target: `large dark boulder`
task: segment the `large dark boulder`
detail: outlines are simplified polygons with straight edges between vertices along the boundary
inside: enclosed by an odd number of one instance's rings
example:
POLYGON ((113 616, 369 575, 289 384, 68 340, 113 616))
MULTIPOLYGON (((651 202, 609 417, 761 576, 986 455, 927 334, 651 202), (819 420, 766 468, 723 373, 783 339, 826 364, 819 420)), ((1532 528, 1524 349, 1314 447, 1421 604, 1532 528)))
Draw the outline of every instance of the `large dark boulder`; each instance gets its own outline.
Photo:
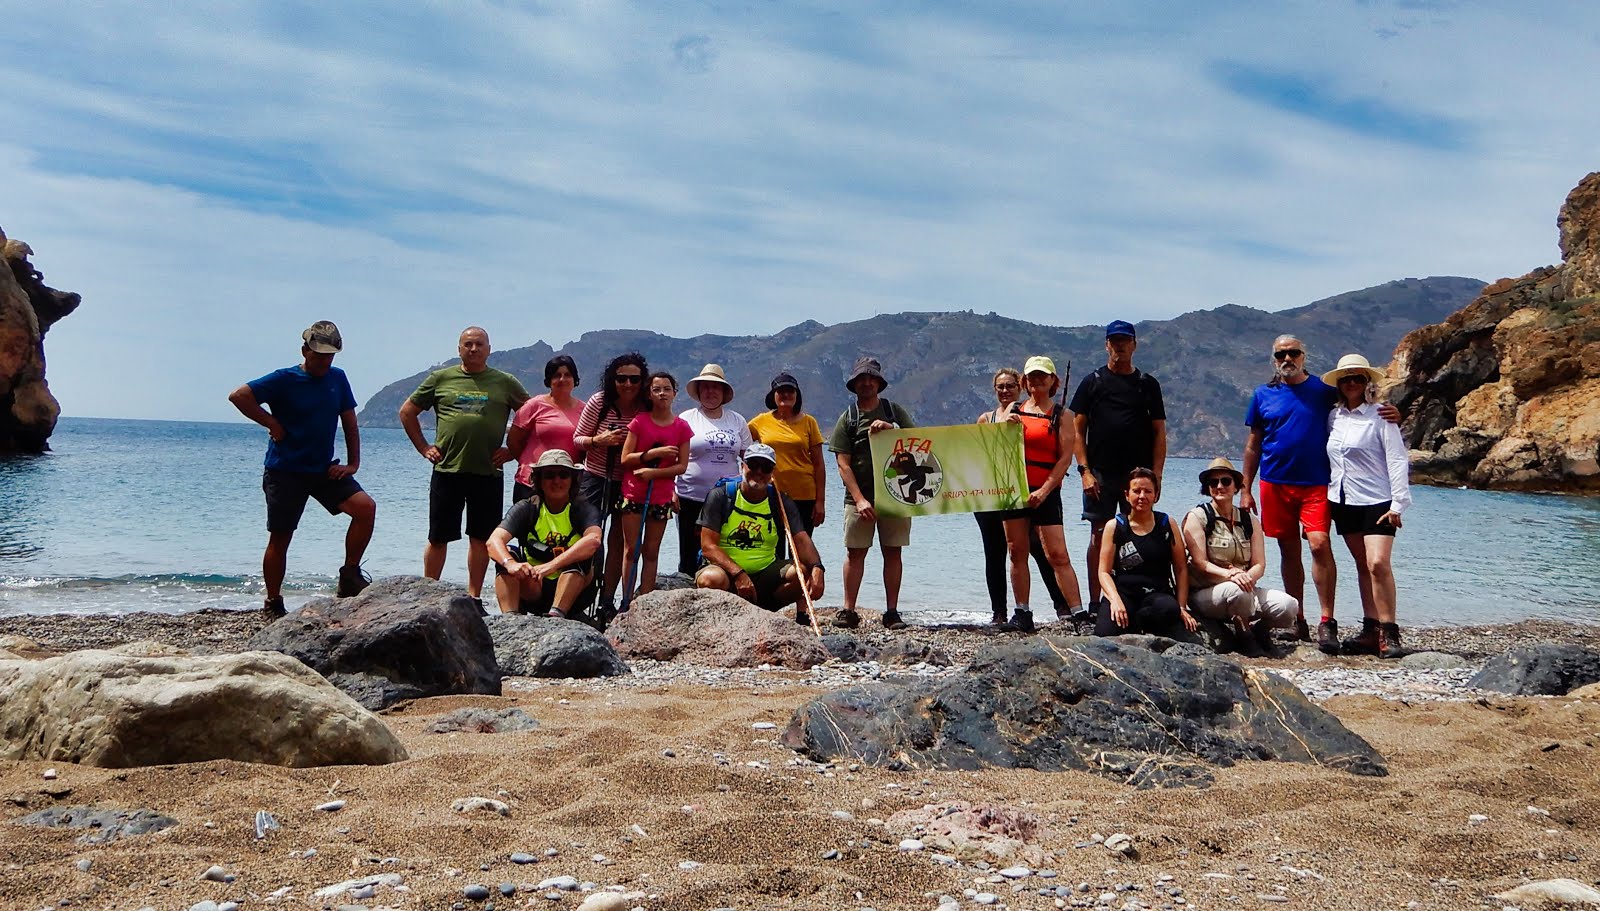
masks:
POLYGON ((628 612, 617 617, 606 633, 620 655, 666 661, 671 660, 721 667, 753 667, 765 664, 802 669, 828 661, 829 653, 809 626, 801 626, 782 615, 758 608, 735 595, 720 591, 693 589, 669 591, 654 591, 634 600, 628 612))
POLYGON ((1209 786, 1213 768, 1253 759, 1312 763, 1363 775, 1387 775, 1383 759, 1371 746, 1281 677, 1213 657, 1174 657, 1105 640, 1044 635, 1002 643, 979 651, 966 675, 941 680, 870 684, 823 695, 798 710, 783 735, 785 744, 817 760, 848 759, 896 768, 980 769, 989 767, 1088 771, 1140 787, 1209 786))
POLYGON ((257 632, 250 641, 250 648, 279 651, 299 659, 370 710, 379 710, 402 700, 450 694, 501 694, 500 677, 491 637, 477 606, 461 587, 410 575, 378 579, 356 598, 319 598, 257 632))
POLYGON ((630 670, 604 635, 578 621, 519 614, 495 614, 486 619, 500 673, 509 676, 575 678, 607 677, 629 674, 630 670))
POLYGON ((1470 687, 1515 695, 1564 695, 1574 689, 1600 681, 1600 651, 1577 645, 1544 644, 1513 649, 1491 660, 1469 682, 1470 687))

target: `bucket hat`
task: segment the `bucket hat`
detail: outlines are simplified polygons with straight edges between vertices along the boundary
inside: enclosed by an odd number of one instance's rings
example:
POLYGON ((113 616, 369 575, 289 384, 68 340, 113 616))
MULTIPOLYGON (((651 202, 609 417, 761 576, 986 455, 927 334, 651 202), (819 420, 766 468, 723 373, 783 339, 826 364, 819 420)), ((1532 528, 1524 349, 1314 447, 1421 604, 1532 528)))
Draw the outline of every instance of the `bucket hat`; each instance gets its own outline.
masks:
POLYGON ((862 356, 857 358, 853 365, 851 374, 845 385, 848 391, 855 393, 854 386, 858 380, 864 376, 876 377, 885 389, 889 383, 882 372, 881 363, 876 359, 869 356, 862 356))
POLYGON ((775 392, 785 388, 795 389, 797 396, 800 391, 798 382, 790 373, 779 373, 772 379, 769 391, 765 398, 765 405, 769 410, 776 408, 775 392))
POLYGON ((704 382, 715 382, 727 388, 727 394, 724 403, 733 400, 734 390, 731 384, 727 381, 722 367, 714 362, 704 365, 699 375, 690 380, 686 384, 686 389, 692 398, 698 398, 697 384, 704 382))
POLYGON ((332 321, 322 320, 314 323, 302 333, 303 342, 313 352, 323 354, 336 354, 342 350, 342 338, 338 328, 332 321))
POLYGON ((561 449, 548 449, 542 453, 530 467, 530 476, 535 475, 547 468, 560 468, 574 473, 578 469, 567 452, 561 449))
POLYGON ((1218 472, 1226 472, 1233 477, 1236 488, 1242 489, 1244 481, 1242 473, 1235 468, 1231 461, 1224 457, 1214 458, 1198 476, 1201 483, 1205 484, 1208 476, 1218 472))

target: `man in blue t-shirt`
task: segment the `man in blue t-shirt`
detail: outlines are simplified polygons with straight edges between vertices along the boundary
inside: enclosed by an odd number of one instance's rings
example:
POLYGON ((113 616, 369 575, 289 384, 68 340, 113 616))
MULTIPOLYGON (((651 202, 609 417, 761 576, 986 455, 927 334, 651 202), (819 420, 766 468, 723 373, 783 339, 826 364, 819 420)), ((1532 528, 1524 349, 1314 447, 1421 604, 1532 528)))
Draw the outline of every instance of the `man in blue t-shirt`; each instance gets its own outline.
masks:
POLYGON ((271 617, 285 614, 281 589, 286 570, 288 548, 308 498, 314 497, 330 514, 346 513, 351 519, 345 542, 345 561, 338 573, 337 597, 352 597, 370 583, 359 565, 373 533, 376 504, 354 478, 360 463, 360 444, 354 396, 344 372, 332 366, 335 355, 342 350, 342 338, 334 322, 318 321, 302 333, 302 364, 278 370, 241 386, 228 399, 244 416, 266 428, 270 435, 263 476, 269 538, 263 559, 263 574, 266 593, 263 611, 271 617), (347 457, 345 465, 333 457, 336 426, 343 427, 347 457))

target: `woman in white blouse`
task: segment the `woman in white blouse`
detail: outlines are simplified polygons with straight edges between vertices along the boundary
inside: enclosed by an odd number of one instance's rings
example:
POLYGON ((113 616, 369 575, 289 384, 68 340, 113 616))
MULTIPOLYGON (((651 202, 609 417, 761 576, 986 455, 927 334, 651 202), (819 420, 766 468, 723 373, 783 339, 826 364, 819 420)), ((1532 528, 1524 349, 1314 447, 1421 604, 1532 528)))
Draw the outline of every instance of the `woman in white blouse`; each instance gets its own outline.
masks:
POLYGON ((1343 643, 1344 654, 1373 654, 1386 659, 1404 655, 1396 618, 1396 589, 1391 562, 1395 533, 1402 525, 1402 514, 1410 504, 1408 451, 1398 426, 1381 418, 1374 400, 1377 383, 1383 375, 1358 354, 1342 356, 1335 369, 1323 375, 1323 381, 1338 390, 1338 402, 1330 413, 1327 449, 1331 470, 1328 500, 1333 523, 1355 559, 1364 614, 1362 634, 1343 643))

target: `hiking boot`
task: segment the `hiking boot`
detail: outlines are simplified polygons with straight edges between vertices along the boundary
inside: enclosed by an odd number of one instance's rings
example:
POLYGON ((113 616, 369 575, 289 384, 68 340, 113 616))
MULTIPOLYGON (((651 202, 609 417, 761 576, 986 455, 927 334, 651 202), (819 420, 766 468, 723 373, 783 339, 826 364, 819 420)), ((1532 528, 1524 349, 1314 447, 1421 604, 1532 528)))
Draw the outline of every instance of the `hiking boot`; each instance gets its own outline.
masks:
POLYGON ((796 611, 794 620, 797 625, 809 627, 811 622, 811 618, 809 613, 802 609, 796 611))
POLYGON ((1342 649, 1344 655, 1361 655, 1370 656, 1379 654, 1379 627, 1376 621, 1369 619, 1364 619, 1361 633, 1356 636, 1343 640, 1342 649))
POLYGON ((1032 611, 1016 610, 1012 616, 1011 624, 1016 630, 1026 634, 1035 632, 1036 628, 1033 619, 1032 611))
POLYGON ((1004 611, 993 614, 989 623, 990 627, 998 631, 1005 632, 1014 631, 1015 627, 1010 623, 1004 611))
POLYGON ((286 610, 282 596, 276 597, 266 597, 263 602, 262 613, 269 618, 277 618, 285 616, 286 610))
POLYGON ((885 613, 882 617, 882 624, 886 630, 898 630, 905 629, 907 625, 903 621, 897 612, 891 611, 885 613))
POLYGON ((1329 655, 1339 655, 1341 646, 1339 641, 1337 620, 1327 619, 1319 623, 1317 634, 1317 646, 1319 650, 1329 655))
POLYGON ((847 609, 842 609, 835 616, 832 621, 832 626, 843 629, 854 629, 858 627, 860 623, 860 616, 855 610, 847 609))
POLYGON ((1303 642, 1311 642, 1311 637, 1309 627, 1304 615, 1301 615, 1296 618, 1293 630, 1293 637, 1294 641, 1303 642))
POLYGON ((1262 651, 1264 656, 1271 657, 1275 656, 1273 645, 1272 630, 1270 619, 1264 617, 1253 622, 1250 626, 1250 634, 1262 651))
POLYGON ((1376 655, 1382 659, 1395 659, 1405 656, 1409 652, 1402 646, 1400 629, 1396 623, 1383 623, 1378 626, 1378 642, 1376 655))
POLYGON ((371 578, 363 571, 359 565, 347 565, 340 568, 338 572, 338 583, 336 591, 336 598, 354 597, 371 584, 371 578))

